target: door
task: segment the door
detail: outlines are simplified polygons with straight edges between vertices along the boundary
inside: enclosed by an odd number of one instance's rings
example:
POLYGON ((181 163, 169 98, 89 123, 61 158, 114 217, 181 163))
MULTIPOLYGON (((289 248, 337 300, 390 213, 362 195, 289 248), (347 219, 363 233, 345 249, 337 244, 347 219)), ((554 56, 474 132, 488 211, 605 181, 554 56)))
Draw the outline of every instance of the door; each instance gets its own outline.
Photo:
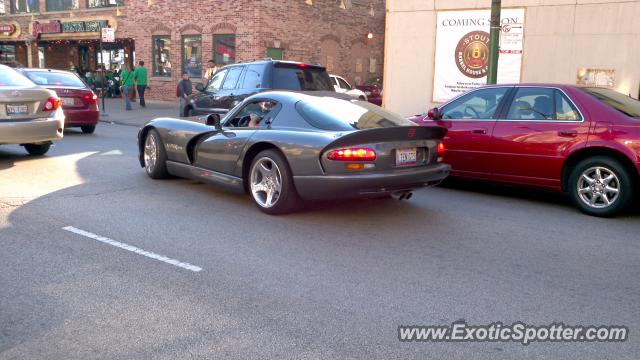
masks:
POLYGON ((197 113, 205 114, 216 113, 221 113, 221 109, 217 109, 216 99, 220 90, 221 90, 222 84, 227 73, 228 69, 222 69, 214 74, 214 75, 207 85, 204 92, 196 96, 194 100, 195 104, 195 109, 197 113))
POLYGON ((480 177, 487 177, 491 172, 491 133, 496 122, 495 116, 511 87, 494 87, 475 90, 443 106, 441 110, 441 119, 435 122, 449 130, 444 140, 446 151, 444 161, 452 166, 452 173, 457 176, 480 177))
POLYGON ((550 187, 556 187, 560 185, 562 166, 569 151, 586 145, 589 129, 589 123, 585 121, 574 103, 559 89, 543 87, 518 87, 511 101, 497 122, 493 132, 494 166, 494 175, 497 180, 510 181, 550 187))
POLYGON ((215 109, 224 109, 223 113, 225 113, 239 103, 240 101, 242 91, 238 89, 242 73, 244 69, 244 66, 234 66, 229 69, 221 88, 217 95, 217 99, 214 100, 215 109))
POLYGON ((273 101, 269 100, 257 100, 249 103, 244 106, 225 118, 222 130, 217 132, 213 133, 198 144, 196 150, 196 158, 194 164, 199 167, 230 175, 237 175, 236 168, 239 162, 239 158, 243 151, 248 141, 256 131, 267 131, 268 124, 268 120, 273 118, 279 109, 279 105, 273 101))

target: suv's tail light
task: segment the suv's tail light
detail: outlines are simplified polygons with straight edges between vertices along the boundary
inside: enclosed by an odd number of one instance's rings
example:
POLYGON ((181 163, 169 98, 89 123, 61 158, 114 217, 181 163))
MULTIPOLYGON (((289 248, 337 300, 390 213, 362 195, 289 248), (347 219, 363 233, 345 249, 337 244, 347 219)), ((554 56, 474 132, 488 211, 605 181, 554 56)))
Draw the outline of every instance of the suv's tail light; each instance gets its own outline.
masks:
POLYGON ((61 104, 61 100, 58 98, 54 97, 50 97, 45 103, 43 109, 43 111, 54 111, 60 108, 61 104))
POLYGON ((98 99, 98 97, 95 93, 91 92, 92 93, 85 94, 83 97, 84 102, 90 104, 92 103, 96 103, 98 99))
POLYGON ((375 161, 377 156, 375 151, 369 148, 347 148, 343 149, 339 149, 330 151, 327 156, 329 160, 338 161, 375 161))

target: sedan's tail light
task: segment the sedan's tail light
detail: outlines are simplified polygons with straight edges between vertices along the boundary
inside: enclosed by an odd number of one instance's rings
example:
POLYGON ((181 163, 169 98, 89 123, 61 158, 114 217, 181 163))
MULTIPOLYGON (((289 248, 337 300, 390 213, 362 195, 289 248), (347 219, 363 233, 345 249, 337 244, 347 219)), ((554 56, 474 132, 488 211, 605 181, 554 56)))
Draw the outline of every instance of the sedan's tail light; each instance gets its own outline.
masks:
POLYGON ((54 97, 50 97, 45 103, 43 109, 43 111, 54 111, 60 108, 61 104, 61 100, 58 98, 54 97))
POLYGON ((98 97, 95 93, 91 92, 91 93, 86 94, 82 97, 86 104, 95 103, 98 101, 98 97))
POLYGON ((330 151, 327 156, 328 160, 341 161, 375 161, 377 155, 375 151, 369 148, 347 148, 343 149, 339 149, 330 151))
POLYGON ((439 142, 437 146, 437 153, 439 156, 443 156, 444 155, 446 151, 445 146, 443 142, 439 142))

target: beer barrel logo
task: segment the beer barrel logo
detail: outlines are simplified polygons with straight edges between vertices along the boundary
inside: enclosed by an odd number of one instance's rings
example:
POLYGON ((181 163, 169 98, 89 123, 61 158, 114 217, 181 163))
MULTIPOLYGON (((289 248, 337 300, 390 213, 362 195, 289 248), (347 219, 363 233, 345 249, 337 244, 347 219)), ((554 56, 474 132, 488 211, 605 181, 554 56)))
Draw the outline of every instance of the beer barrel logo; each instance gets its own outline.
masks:
POLYGON ((481 78, 486 76, 488 71, 489 49, 490 36, 487 32, 481 31, 473 31, 461 38, 455 50, 456 63, 459 70, 468 77, 473 78, 481 78))

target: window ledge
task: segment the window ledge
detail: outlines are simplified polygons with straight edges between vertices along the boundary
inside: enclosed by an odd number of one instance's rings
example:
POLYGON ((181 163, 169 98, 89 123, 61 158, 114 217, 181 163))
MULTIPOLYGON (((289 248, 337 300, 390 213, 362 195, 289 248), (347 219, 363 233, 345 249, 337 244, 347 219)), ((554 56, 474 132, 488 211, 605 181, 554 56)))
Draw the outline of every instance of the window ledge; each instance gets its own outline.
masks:
POLYGON ((167 77, 153 76, 149 78, 149 80, 158 81, 170 82, 173 81, 172 77, 167 77))

